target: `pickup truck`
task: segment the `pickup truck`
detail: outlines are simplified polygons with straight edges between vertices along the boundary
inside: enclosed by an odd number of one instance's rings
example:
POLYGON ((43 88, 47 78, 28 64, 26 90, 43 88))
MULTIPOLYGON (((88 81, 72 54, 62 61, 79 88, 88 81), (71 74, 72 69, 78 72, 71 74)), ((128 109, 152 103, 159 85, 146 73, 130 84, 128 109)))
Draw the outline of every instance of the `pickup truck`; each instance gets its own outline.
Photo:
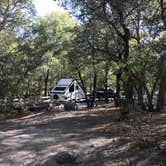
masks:
MULTIPOLYGON (((102 88, 96 91, 96 98, 98 98, 98 100, 101 100, 105 98, 105 90, 106 89, 102 88)), ((108 88, 107 91, 107 98, 114 98, 115 96, 114 90, 112 88, 108 88)))

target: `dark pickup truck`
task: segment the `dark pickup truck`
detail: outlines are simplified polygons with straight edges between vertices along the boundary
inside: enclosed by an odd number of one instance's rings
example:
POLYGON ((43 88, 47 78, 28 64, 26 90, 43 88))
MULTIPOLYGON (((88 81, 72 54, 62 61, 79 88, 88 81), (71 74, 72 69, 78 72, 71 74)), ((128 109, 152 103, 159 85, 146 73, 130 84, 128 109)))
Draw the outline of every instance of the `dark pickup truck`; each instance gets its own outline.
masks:
POLYGON ((97 91, 96 92, 96 98, 98 98, 100 100, 104 99, 106 96, 106 94, 108 99, 109 98, 114 98, 115 96, 114 90, 112 88, 108 88, 107 90, 107 94, 106 93, 105 95, 105 90, 106 89, 102 88, 97 91))

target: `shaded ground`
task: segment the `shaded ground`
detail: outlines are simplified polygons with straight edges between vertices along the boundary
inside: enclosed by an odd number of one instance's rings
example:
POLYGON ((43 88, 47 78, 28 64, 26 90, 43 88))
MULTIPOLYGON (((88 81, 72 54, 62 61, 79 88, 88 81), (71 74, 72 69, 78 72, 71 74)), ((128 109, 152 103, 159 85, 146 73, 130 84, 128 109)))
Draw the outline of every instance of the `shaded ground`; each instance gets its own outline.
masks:
POLYGON ((151 128, 152 128, 151 133, 152 137, 157 141, 158 146, 154 146, 140 149, 133 138, 130 137, 129 128, 127 123, 123 121, 119 121, 119 110, 112 110, 106 106, 95 110, 83 111, 53 113, 45 112, 39 112, 20 118, 6 121, 0 123, 0 166, 22 166, 20 165, 29 166, 37 166, 44 165, 51 166, 53 165, 58 166, 53 159, 53 156, 60 152, 65 151, 74 153, 77 158, 77 162, 71 164, 67 163, 61 165, 101 166, 105 166, 138 165, 142 166, 155 165, 153 166, 162 165, 166 165, 166 120, 165 122, 166 112, 158 114, 152 117, 151 128))

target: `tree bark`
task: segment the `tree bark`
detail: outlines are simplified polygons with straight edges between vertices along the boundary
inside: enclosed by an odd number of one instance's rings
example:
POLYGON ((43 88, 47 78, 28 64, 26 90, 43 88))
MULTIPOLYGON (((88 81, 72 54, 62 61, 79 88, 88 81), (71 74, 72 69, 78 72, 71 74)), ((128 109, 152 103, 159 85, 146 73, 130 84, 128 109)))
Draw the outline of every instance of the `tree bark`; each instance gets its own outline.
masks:
POLYGON ((103 82, 105 82, 104 86, 105 88, 105 92, 104 90, 105 96, 104 94, 105 98, 105 103, 108 103, 108 97, 107 93, 108 83, 108 73, 109 67, 108 69, 108 64, 106 64, 105 69, 105 81, 103 82))
POLYGON ((160 82, 159 86, 159 90, 157 102, 157 106, 156 110, 159 111, 161 111, 164 107, 165 92, 165 90, 164 83, 165 85, 165 83, 163 79, 161 79, 160 82))
POLYGON ((142 88, 140 86, 137 90, 138 100, 138 105, 142 105, 143 103, 143 97, 142 88))
POLYGON ((93 92, 92 96, 91 107, 94 107, 95 102, 96 98, 96 91, 97 79, 97 75, 96 71, 94 71, 93 84, 93 92))
POLYGON ((121 95, 120 97, 121 86, 121 82, 120 84, 121 80, 121 77, 122 73, 120 69, 116 75, 116 92, 114 100, 115 98, 115 106, 118 107, 120 103, 121 95))
POLYGON ((97 78, 97 73, 95 63, 95 59, 96 53, 95 49, 92 49, 92 58, 93 72, 93 91, 91 103, 91 107, 94 107, 95 102, 96 98, 96 92, 97 78))
POLYGON ((46 76, 44 80, 45 80, 45 85, 44 92, 44 96, 47 96, 48 94, 48 85, 49 73, 49 69, 47 69, 46 74, 46 76))
POLYGON ((148 108, 148 111, 154 111, 154 102, 153 104, 154 93, 156 89, 156 87, 158 83, 159 79, 159 74, 158 77, 156 79, 154 84, 153 85, 151 92, 150 93, 148 89, 145 85, 144 87, 147 94, 148 102, 148 106, 147 104, 148 108))
MULTIPOLYGON (((124 27, 124 34, 123 38, 124 46, 123 44, 124 48, 124 55, 123 59, 124 63, 127 63, 129 55, 129 46, 130 34, 130 30, 128 28, 124 27)), ((133 98, 133 87, 131 81, 132 81, 131 76, 129 76, 128 77, 127 81, 125 81, 124 85, 125 85, 124 87, 125 93, 126 97, 125 95, 128 104, 129 104, 133 101, 132 96, 133 98)), ((124 72, 126 72, 128 76, 128 71, 128 70, 126 67, 124 72)))

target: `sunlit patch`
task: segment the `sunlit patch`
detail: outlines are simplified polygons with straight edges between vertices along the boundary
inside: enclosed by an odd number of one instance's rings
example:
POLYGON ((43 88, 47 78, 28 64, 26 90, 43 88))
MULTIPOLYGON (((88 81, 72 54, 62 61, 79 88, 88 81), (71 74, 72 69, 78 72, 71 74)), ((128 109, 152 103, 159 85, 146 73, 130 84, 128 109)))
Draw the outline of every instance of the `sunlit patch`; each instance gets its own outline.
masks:
POLYGON ((58 6, 56 2, 52 0, 46 0, 48 1, 44 0, 34 0, 35 7, 37 11, 37 14, 40 16, 44 16, 50 14, 52 12, 58 11, 62 11, 63 13, 64 9, 62 7, 58 6))

